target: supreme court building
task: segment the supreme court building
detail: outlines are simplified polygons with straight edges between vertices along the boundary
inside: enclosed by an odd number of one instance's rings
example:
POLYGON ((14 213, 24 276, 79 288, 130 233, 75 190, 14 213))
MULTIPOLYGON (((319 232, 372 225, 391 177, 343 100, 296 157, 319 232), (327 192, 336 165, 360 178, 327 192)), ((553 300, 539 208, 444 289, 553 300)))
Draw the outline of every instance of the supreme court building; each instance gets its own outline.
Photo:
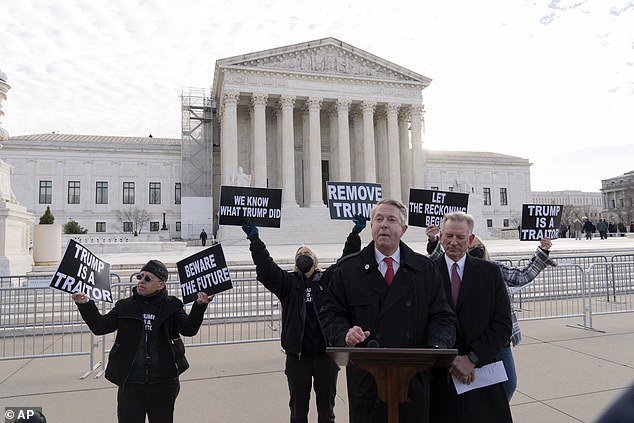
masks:
MULTIPOLYGON (((220 132, 220 160, 214 163, 214 175, 220 175, 219 183, 228 185, 239 180, 242 174, 249 174, 251 187, 283 187, 283 221, 292 227, 307 222, 306 215, 316 225, 329 223, 324 201, 326 181, 378 182, 382 184, 383 196, 407 201, 409 187, 424 188, 423 119, 423 90, 430 83, 430 79, 333 38, 319 40, 217 60, 212 94, 218 101, 220 132)), ((345 240, 345 229, 337 239, 345 240)))

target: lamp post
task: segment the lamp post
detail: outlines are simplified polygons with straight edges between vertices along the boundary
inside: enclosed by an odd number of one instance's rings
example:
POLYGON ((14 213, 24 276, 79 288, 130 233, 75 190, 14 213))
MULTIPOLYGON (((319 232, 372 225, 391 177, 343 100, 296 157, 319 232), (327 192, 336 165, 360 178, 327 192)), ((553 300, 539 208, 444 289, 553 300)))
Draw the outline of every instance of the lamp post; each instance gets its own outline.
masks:
POLYGON ((161 212, 163 213, 163 222, 161 230, 167 230, 166 221, 166 211, 161 212))

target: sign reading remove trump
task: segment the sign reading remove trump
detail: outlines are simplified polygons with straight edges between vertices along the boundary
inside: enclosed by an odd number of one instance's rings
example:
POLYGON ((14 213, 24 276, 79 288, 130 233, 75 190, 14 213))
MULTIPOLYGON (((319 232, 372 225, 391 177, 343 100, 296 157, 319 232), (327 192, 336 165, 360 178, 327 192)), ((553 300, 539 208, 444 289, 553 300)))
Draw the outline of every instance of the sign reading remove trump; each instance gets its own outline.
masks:
POLYGON ((103 261, 98 258, 86 248, 77 242, 71 239, 68 244, 61 262, 50 283, 50 287, 69 293, 75 293, 82 292, 87 294, 91 299, 100 301, 113 302, 110 287, 110 264, 103 261))
POLYGON ((184 304, 189 304, 196 300, 197 296, 197 292, 204 292, 209 295, 215 294, 233 288, 228 267, 220 244, 217 244, 177 262, 177 267, 179 275, 184 304))
POLYGON ((371 183, 332 182, 328 181, 327 186, 328 202, 331 219, 346 220, 350 220, 355 214, 361 214, 369 218, 371 209, 382 197, 382 189, 380 184, 371 183))
POLYGON ((410 189, 409 204, 409 225, 425 227, 429 225, 439 226, 444 215, 450 212, 458 211, 467 212, 468 201, 469 195, 464 193, 437 191, 439 190, 430 190, 410 189))
POLYGON ((246 222, 263 227, 280 227, 281 219, 281 207, 282 189, 272 189, 245 187, 226 186, 220 186, 220 203, 218 212, 220 225, 227 225, 240 226, 246 222))
POLYGON ((544 238, 557 239, 559 234, 559 228, 563 209, 563 205, 551 205, 529 204, 522 204, 522 220, 520 234, 520 241, 540 240, 544 238))

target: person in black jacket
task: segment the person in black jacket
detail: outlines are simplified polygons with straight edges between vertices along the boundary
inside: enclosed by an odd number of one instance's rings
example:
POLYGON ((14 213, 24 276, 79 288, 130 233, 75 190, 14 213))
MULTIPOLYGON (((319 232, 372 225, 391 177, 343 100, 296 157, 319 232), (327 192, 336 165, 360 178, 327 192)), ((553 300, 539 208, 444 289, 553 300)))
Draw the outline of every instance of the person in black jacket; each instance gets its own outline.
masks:
MULTIPOLYGON (((282 307, 282 323, 281 344, 286 354, 285 372, 288 382, 290 398, 289 402, 291 423, 308 423, 308 416, 311 385, 314 386, 319 423, 335 423, 334 406, 336 391, 337 376, 339 368, 325 352, 326 343, 318 318, 319 311, 335 265, 322 272, 319 266, 317 257, 311 249, 302 245, 295 254, 295 269, 291 272, 283 270, 274 262, 258 234, 257 227, 246 222, 242 227, 250 242, 250 249, 257 273, 257 278, 265 287, 280 299, 282 307)), ((344 246, 343 256, 359 251, 361 246, 359 234, 366 226, 366 218, 361 215, 354 215, 355 225, 344 246)))
MULTIPOLYGON (((371 216, 372 241, 358 253, 347 256, 338 262, 320 314, 323 329, 330 345, 341 347, 361 347, 374 346, 392 348, 450 348, 456 339, 455 316, 447 301, 439 272, 430 259, 414 251, 400 240, 407 229, 407 209, 399 200, 383 199, 372 209, 371 216)), ((388 421, 387 404, 379 400, 376 382, 371 374, 352 364, 346 367, 349 409, 349 422, 354 423, 384 423, 388 421)), ((429 423, 429 373, 419 372, 411 378, 408 388, 408 401, 399 405, 399 418, 401 423, 429 423)))
POLYGON ((137 275, 138 282, 132 296, 118 301, 107 315, 101 315, 94 302, 84 293, 71 294, 82 317, 95 336, 117 331, 114 344, 110 351, 105 377, 119 387, 117 397, 117 416, 120 423, 144 423, 146 414, 150 423, 173 423, 174 404, 180 389, 178 376, 189 367, 184 357, 184 348, 179 335, 193 336, 198 332, 206 309, 211 297, 202 292, 198 293, 189 315, 185 312, 182 302, 176 297, 167 295, 166 284, 169 274, 164 264, 157 260, 150 260, 137 275))

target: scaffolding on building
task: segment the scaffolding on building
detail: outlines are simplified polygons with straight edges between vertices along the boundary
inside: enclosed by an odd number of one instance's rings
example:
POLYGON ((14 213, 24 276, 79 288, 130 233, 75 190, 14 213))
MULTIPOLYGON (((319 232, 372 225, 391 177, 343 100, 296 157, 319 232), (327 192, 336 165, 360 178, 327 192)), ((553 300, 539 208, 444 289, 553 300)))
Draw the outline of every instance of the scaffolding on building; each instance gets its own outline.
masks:
POLYGON ((213 165, 212 160, 214 132, 214 115, 217 103, 212 99, 210 90, 203 88, 183 87, 181 96, 182 124, 182 143, 181 148, 182 170, 182 197, 212 197, 212 175, 213 165))

